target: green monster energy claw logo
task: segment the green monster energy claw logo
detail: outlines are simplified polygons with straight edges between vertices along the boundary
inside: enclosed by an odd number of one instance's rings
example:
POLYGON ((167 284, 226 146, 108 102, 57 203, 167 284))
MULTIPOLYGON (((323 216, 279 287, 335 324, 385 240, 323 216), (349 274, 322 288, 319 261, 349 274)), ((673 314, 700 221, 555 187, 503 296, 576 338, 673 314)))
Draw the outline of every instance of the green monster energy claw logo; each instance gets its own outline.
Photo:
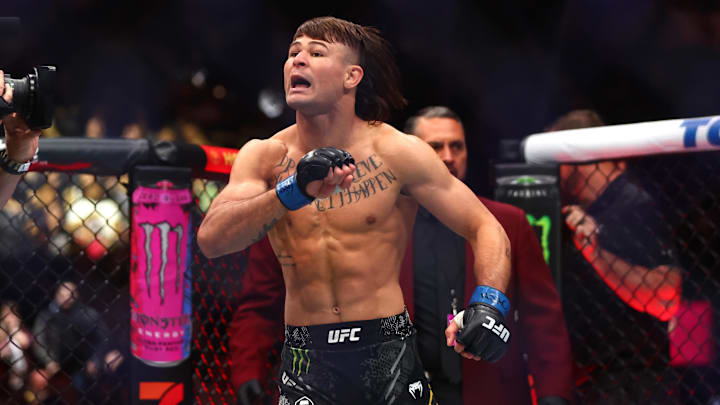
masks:
POLYGON ((531 226, 537 226, 541 228, 541 236, 540 240, 544 259, 549 266, 550 255, 549 240, 550 231, 551 227, 551 220, 549 216, 545 215, 537 219, 531 214, 526 214, 528 221, 531 226))
POLYGON ((305 374, 308 374, 310 365, 309 349, 304 349, 294 348, 290 347, 293 355, 292 372, 299 376, 303 373, 303 363, 305 363, 305 374))

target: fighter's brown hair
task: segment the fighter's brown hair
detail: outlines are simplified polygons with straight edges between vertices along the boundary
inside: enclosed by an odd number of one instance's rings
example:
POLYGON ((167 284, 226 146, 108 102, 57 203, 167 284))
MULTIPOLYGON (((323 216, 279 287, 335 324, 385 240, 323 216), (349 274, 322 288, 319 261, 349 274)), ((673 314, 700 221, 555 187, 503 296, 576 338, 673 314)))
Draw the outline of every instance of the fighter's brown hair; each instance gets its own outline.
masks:
POLYGON ((347 21, 333 17, 318 17, 302 23, 295 32, 293 39, 303 36, 315 39, 344 44, 357 52, 358 56, 358 64, 363 68, 364 76, 357 88, 355 110, 356 115, 364 120, 372 122, 387 121, 390 117, 392 111, 405 107, 407 103, 400 90, 400 74, 394 58, 390 44, 380 35, 380 31, 376 28, 363 26, 347 21))

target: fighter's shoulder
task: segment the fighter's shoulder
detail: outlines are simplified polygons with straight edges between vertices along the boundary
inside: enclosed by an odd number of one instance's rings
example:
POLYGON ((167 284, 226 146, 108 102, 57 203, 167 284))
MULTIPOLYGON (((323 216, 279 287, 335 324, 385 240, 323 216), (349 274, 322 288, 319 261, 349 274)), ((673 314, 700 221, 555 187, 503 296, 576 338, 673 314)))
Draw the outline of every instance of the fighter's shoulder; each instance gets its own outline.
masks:
POLYGON ((231 178, 243 179, 250 177, 256 177, 267 178, 271 177, 273 167, 285 159, 288 152, 288 132, 291 128, 287 128, 266 139, 252 139, 245 143, 235 158, 232 171, 231 178))
POLYGON ((412 164, 415 159, 422 159, 427 155, 434 155, 433 151, 426 143, 416 136, 406 134, 386 124, 382 124, 382 128, 378 128, 378 132, 374 138, 374 148, 377 154, 383 157, 387 160, 395 161, 399 164, 408 163, 412 164))
POLYGON ((288 153, 288 141, 292 131, 291 126, 278 132, 269 138, 265 139, 252 139, 245 143, 241 149, 236 160, 249 160, 256 163, 269 162, 282 158, 288 153))

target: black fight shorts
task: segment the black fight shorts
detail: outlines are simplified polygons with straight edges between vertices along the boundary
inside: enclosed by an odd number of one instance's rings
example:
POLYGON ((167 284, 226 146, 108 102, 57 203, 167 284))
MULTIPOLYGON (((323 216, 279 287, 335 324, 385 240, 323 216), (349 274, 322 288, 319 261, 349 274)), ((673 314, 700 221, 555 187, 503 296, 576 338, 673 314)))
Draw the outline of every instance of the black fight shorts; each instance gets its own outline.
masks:
POLYGON ((436 405, 437 401, 425 377, 416 346, 415 334, 407 312, 391 317, 373 320, 309 326, 286 326, 286 338, 282 353, 282 362, 279 372, 279 405, 336 405, 341 404, 356 405, 436 405))

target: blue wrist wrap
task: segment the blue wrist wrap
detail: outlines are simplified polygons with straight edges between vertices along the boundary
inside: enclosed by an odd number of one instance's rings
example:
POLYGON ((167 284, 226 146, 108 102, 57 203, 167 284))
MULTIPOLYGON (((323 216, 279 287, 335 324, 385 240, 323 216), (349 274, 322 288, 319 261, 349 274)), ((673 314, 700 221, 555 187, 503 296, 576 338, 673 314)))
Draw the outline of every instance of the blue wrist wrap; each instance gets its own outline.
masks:
POLYGON ((293 175, 276 184, 276 192, 282 204, 289 210, 296 210, 312 202, 313 200, 308 199, 300 190, 295 180, 295 176, 293 175))
POLYGON ((503 293, 496 289, 488 286, 478 286, 473 293, 469 303, 482 303, 487 304, 495 308, 502 313, 505 318, 510 309, 510 301, 503 293))

